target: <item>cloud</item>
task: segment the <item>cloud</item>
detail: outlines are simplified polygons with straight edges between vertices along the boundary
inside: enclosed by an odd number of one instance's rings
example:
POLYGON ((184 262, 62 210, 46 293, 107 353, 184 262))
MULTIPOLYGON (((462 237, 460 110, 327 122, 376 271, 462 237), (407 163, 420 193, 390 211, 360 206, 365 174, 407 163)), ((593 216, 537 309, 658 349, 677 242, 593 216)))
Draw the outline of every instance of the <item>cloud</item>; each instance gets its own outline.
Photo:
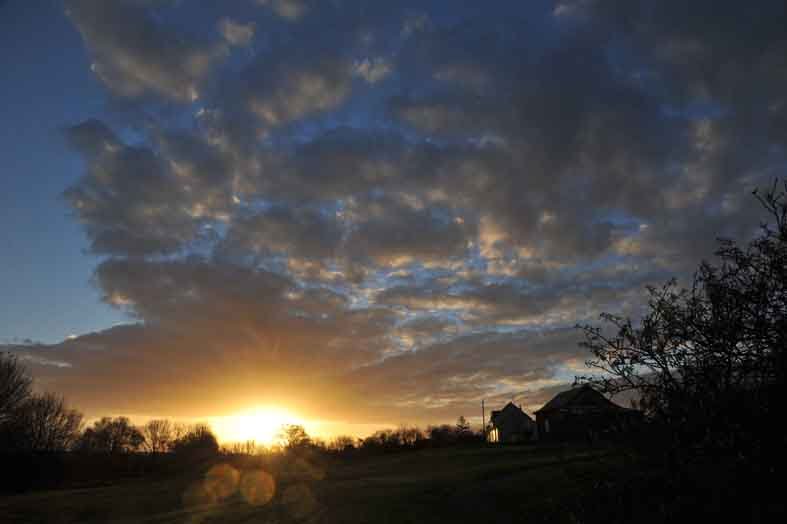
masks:
POLYGON ((179 102, 189 102, 200 98, 200 84, 214 65, 226 56, 226 49, 220 45, 190 41, 174 33, 171 29, 159 24, 144 5, 129 1, 109 3, 95 0, 67 0, 66 12, 80 33, 93 59, 92 70, 110 90, 121 96, 136 97, 150 93, 159 94, 179 102))
POLYGON ((238 405, 259 398, 279 398, 307 405, 323 396, 332 398, 336 395, 324 384, 336 385, 336 375, 378 358, 382 339, 393 321, 391 313, 381 309, 349 310, 343 297, 327 290, 300 290, 293 282, 273 273, 190 258, 179 262, 147 262, 127 260, 108 260, 100 265, 95 275, 106 301, 128 307, 141 323, 116 327, 101 332, 84 335, 50 346, 29 346, 8 348, 30 360, 40 386, 58 389, 89 411, 166 413, 172 415, 180 411, 194 413, 221 412, 228 408, 222 404, 238 405), (50 362, 63 363, 53 367, 50 362))
POLYGON ((349 96, 351 88, 351 67, 343 61, 332 58, 324 58, 316 61, 299 64, 288 60, 275 64, 260 63, 258 68, 250 69, 248 79, 249 86, 246 96, 249 109, 265 125, 273 127, 291 122, 315 114, 323 113, 337 107, 349 96))
POLYGON ((257 3, 270 9, 279 16, 291 21, 295 21, 306 15, 309 10, 309 2, 302 0, 257 0, 257 3))
POLYGON ((653 267, 641 267, 610 263, 601 269, 581 271, 546 272, 547 278, 527 279, 518 274, 509 277, 490 279, 485 273, 477 273, 464 277, 452 275, 419 282, 407 282, 381 290, 374 297, 375 304, 405 307, 411 312, 432 313, 436 311, 451 312, 460 317, 465 326, 514 326, 544 329, 571 326, 579 322, 593 322, 605 310, 622 308, 627 301, 638 303, 637 298, 646 285, 660 283, 668 274, 653 267))
POLYGON ((763 2, 762 12, 727 3, 565 1, 551 7, 511 1, 482 12, 453 4, 406 2, 365 9, 363 2, 266 1, 251 12, 218 9, 210 20, 190 19, 186 3, 166 12, 142 3, 68 2, 70 15, 110 92, 138 99, 133 122, 88 120, 67 130, 68 141, 84 162, 85 173, 64 195, 86 232, 92 251, 103 256, 93 278, 104 300, 140 323, 89 334, 49 347, 20 347, 45 383, 99 409, 181 409, 207 392, 242 403, 272 397, 310 411, 393 422, 455 417, 483 398, 502 400, 515 393, 529 406, 562 386, 583 359, 574 325, 606 311, 638 315, 645 285, 690 275, 699 260, 711 256, 717 235, 749 239, 761 216, 749 192, 785 172, 787 73, 783 17, 779 2, 763 2), (198 23, 222 33, 224 41, 210 44, 192 38, 198 23), (168 113, 157 110, 155 96, 188 103, 198 91, 200 107, 178 105, 168 113), (243 53, 229 54, 229 46, 249 46, 243 53))
POLYGON ((249 45, 253 39, 256 27, 254 22, 250 22, 245 24, 234 21, 228 18, 222 18, 219 22, 218 29, 227 42, 232 45, 242 47, 249 45))
POLYGON ((424 13, 409 13, 402 24, 401 32, 402 36, 406 38, 411 36, 416 33, 424 31, 430 26, 430 20, 428 15, 424 13))
POLYGON ((473 227, 465 223, 449 209, 444 209, 434 206, 428 209, 417 199, 408 202, 406 194, 398 197, 375 198, 361 204, 359 210, 349 208, 348 213, 357 213, 361 215, 357 220, 357 225, 347 240, 347 249, 354 258, 369 258, 379 265, 401 265, 417 260, 423 262, 439 261, 461 256, 466 253, 468 240, 473 232, 473 227))
POLYGON ((330 260, 336 257, 343 233, 341 225, 334 216, 327 216, 318 209, 308 208, 300 209, 282 205, 271 208, 249 216, 240 217, 234 221, 222 243, 218 247, 219 252, 225 254, 237 253, 242 256, 249 255, 263 256, 275 253, 284 253, 299 257, 317 260, 324 259, 330 260))
POLYGON ((573 330, 557 330, 541 333, 518 332, 510 333, 483 333, 460 336, 448 342, 436 343, 421 349, 392 357, 380 363, 358 368, 348 379, 354 387, 373 397, 372 403, 400 413, 417 413, 423 418, 428 412, 439 413, 449 406, 454 410, 472 408, 474 413, 482 398, 492 396, 502 391, 520 393, 529 384, 551 378, 564 360, 581 355, 573 330))
POLYGON ((392 71, 391 65, 384 59, 378 58, 371 60, 367 58, 354 64, 354 70, 355 74, 362 77, 367 83, 374 84, 386 78, 392 71))
POLYGON ((134 255, 175 252, 200 235, 199 221, 194 218, 188 194, 164 161, 149 148, 127 146, 102 123, 92 120, 67 129, 67 138, 83 155, 87 164, 87 173, 74 185, 65 191, 65 197, 86 229, 93 251, 97 253, 134 255))

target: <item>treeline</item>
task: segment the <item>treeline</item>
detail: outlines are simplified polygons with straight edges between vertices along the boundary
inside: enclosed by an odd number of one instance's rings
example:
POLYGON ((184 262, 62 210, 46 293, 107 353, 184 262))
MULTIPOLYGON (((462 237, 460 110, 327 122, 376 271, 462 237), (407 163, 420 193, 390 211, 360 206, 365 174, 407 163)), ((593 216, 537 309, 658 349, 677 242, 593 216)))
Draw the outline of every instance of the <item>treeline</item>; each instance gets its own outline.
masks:
POLYGON ((162 419, 152 420, 141 426, 134 426, 127 417, 103 417, 86 428, 83 414, 67 405, 62 396, 51 393, 36 393, 32 391, 32 378, 26 367, 12 354, 0 353, 0 462, 4 466, 0 470, 0 491, 21 491, 37 488, 52 488, 67 485, 110 482, 122 477, 178 471, 219 454, 220 448, 216 436, 206 424, 185 425, 162 419))
POLYGON ((428 426, 425 430, 415 427, 404 426, 396 429, 381 430, 364 439, 359 439, 356 448, 363 451, 392 451, 454 446, 461 445, 476 445, 485 443, 483 433, 472 431, 464 417, 460 417, 455 425, 446 424, 433 426, 428 426))
POLYGON ((446 424, 429 426, 425 429, 404 425, 394 429, 382 429, 365 438, 339 436, 327 441, 311 437, 300 424, 282 426, 280 435, 281 445, 265 448, 252 441, 228 444, 221 447, 209 425, 200 423, 188 425, 165 419, 154 419, 140 426, 135 425, 126 417, 104 417, 85 428, 83 413, 67 406, 62 397, 51 393, 36 394, 31 391, 32 377, 14 355, 0 353, 0 451, 5 454, 45 453, 120 454, 136 453, 165 454, 169 453, 186 456, 208 456, 218 454, 258 454, 265 452, 309 449, 335 453, 356 451, 381 452, 484 443, 483 433, 473 431, 465 418, 460 416, 454 425, 446 424))
POLYGON ((164 419, 152 420, 141 426, 134 426, 127 417, 104 417, 85 428, 83 413, 67 406, 62 397, 51 393, 32 393, 32 377, 14 355, 0 353, 0 452, 6 455, 12 454, 51 453, 71 452, 89 454, 119 454, 140 452, 157 453, 172 453, 188 455, 215 454, 219 451, 218 441, 208 425, 202 424, 187 425, 175 423, 164 419))
POLYGON ((80 437, 83 424, 83 415, 77 411, 67 407, 62 397, 50 393, 36 394, 31 390, 32 379, 26 368, 12 355, 0 354, 0 449, 5 453, 58 452, 72 449, 77 443, 80 437))
MULTIPOLYGON (((357 438, 350 436, 339 436, 327 441, 310 437, 302 427, 297 425, 285 426, 282 431, 282 450, 289 452, 308 450, 333 454, 374 454, 443 447, 480 445, 485 442, 482 432, 473 431, 465 418, 461 415, 454 425, 446 424, 429 426, 425 429, 404 425, 394 429, 379 430, 365 438, 357 438)), ((240 444, 226 449, 230 452, 249 453, 253 446, 240 444)))
POLYGON ((410 426, 380 430, 365 438, 339 436, 326 441, 309 435, 301 425, 288 425, 281 427, 280 444, 264 447, 253 441, 221 445, 209 425, 200 423, 189 425, 165 419, 155 419, 136 426, 126 417, 104 417, 86 426, 83 414, 67 405, 62 396, 51 393, 33 393, 32 378, 25 365, 14 355, 0 352, 0 458, 5 466, 0 473, 0 491, 14 491, 113 481, 126 476, 173 473, 209 462, 219 456, 245 456, 280 455, 322 457, 360 456, 440 447, 478 445, 484 442, 483 433, 472 431, 465 417, 459 417, 455 425, 445 424, 421 428, 410 426))

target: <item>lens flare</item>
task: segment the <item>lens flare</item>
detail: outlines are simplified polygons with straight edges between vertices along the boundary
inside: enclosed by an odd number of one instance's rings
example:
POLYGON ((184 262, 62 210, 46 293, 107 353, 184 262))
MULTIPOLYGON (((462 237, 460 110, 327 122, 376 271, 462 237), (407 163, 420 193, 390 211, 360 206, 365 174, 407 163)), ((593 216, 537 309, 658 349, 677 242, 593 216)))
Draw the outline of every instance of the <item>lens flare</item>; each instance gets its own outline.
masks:
POLYGON ((190 509, 209 507, 227 499, 237 491, 240 477, 239 472, 234 468, 226 464, 219 464, 210 468, 203 479, 190 485, 183 494, 182 498, 183 506, 190 509))
POLYGON ((188 509, 203 508, 213 506, 217 501, 214 493, 210 491, 202 480, 201 480, 188 486, 182 497, 183 506, 188 509))
POLYGON ((229 465, 225 464, 219 464, 210 468, 205 477, 204 483, 208 491, 212 493, 217 501, 223 501, 237 491, 240 475, 236 469, 229 465))
POLYGON ((298 520, 303 519, 313 514, 318 508, 318 503, 311 490, 305 482, 287 487, 282 494, 281 502, 288 514, 293 518, 298 520))
POLYGON ((256 506, 261 506, 265 505, 271 501, 275 494, 276 486, 274 478, 269 474, 262 470, 251 470, 243 473, 240 483, 240 491, 243 498, 248 504, 256 506))
POLYGON ((293 465, 293 469, 296 475, 305 478, 312 480, 323 480, 326 475, 324 470, 318 466, 300 457, 295 460, 293 465))

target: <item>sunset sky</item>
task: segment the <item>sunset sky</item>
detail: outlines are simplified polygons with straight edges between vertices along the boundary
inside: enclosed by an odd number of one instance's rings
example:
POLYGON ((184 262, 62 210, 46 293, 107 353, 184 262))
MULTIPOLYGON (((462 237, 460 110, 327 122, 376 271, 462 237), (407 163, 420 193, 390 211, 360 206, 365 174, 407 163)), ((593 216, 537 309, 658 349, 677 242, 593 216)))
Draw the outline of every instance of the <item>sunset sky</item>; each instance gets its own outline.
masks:
POLYGON ((740 2, 714 0, 418 1, 324 0, 0 0, 0 296, 0 349, 15 352, 29 365, 39 389, 59 392, 89 417, 124 414, 139 420, 160 416, 215 421, 224 439, 262 434, 279 421, 298 421, 319 434, 365 434, 380 426, 454 421, 460 414, 480 423, 480 401, 497 408, 512 398, 531 411, 585 370, 576 323, 595 322, 602 311, 638 316, 646 285, 690 276, 699 261, 712 255, 717 236, 746 240, 763 218, 750 192, 787 173, 787 19, 784 0, 740 2))

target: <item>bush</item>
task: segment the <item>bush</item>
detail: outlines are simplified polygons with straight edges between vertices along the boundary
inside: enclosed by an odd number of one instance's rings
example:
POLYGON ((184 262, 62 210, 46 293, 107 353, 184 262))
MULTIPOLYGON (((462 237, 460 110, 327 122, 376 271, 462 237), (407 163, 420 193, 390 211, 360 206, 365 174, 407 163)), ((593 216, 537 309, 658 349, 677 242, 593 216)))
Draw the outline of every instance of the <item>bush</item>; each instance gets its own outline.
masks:
POLYGON ((140 430, 133 426, 127 417, 119 417, 115 418, 105 417, 94 423, 93 427, 86 429, 76 447, 78 451, 93 453, 101 453, 114 454, 135 452, 139 450, 145 439, 140 430))
MULTIPOLYGON (((612 327, 611 331, 584 325, 585 345, 594 355, 587 365, 601 370, 604 374, 577 378, 607 393, 637 392, 648 426, 636 442, 646 461, 633 469, 646 471, 655 464, 668 465, 656 490, 656 500, 670 511, 663 520, 681 520, 694 515, 691 499, 719 500, 717 516, 742 510, 745 521, 767 504, 776 504, 776 511, 784 511, 778 495, 768 495, 760 505, 760 494, 770 493, 780 484, 787 442, 784 432, 773 429, 783 411, 783 388, 787 374, 787 191, 777 191, 777 185, 758 199, 770 215, 773 223, 761 225, 760 234, 744 247, 723 239, 716 253, 719 264, 701 263, 690 289, 682 289, 672 280, 659 289, 648 288, 648 310, 639 322, 609 314, 601 315, 612 327), (741 508, 733 508, 735 502, 747 501, 741 508), (704 492, 691 486, 708 486, 704 492), (728 479, 717 486, 717 479, 728 479)), ((635 497, 637 493, 621 489, 612 493, 635 497)))
POLYGON ((200 460, 215 457, 219 452, 219 445, 216 437, 208 425, 202 424, 197 424, 191 428, 182 436, 173 442, 171 448, 173 453, 178 456, 192 460, 200 460))

